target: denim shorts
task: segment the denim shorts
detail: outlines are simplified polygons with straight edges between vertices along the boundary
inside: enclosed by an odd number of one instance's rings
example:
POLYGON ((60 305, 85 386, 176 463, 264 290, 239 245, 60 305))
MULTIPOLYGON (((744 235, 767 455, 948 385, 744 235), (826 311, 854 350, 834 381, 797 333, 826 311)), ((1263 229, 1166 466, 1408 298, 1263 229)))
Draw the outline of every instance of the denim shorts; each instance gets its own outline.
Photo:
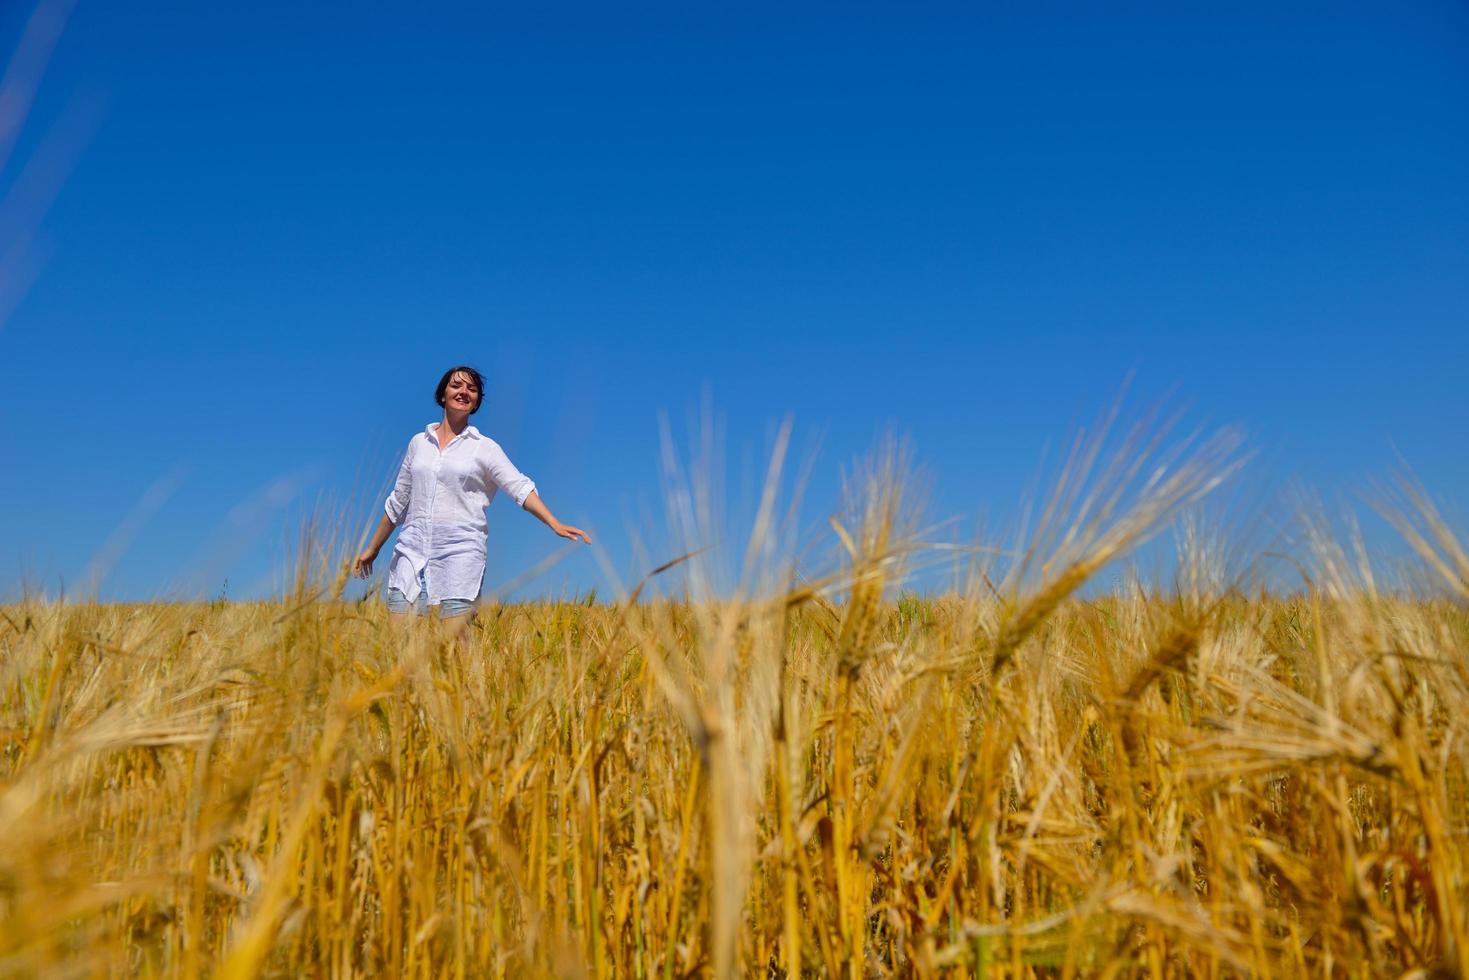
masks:
MULTIPOLYGON (((419 615, 424 615, 430 611, 424 570, 419 570, 418 577, 420 589, 418 597, 411 603, 400 589, 390 587, 385 595, 389 613, 398 614, 413 612, 419 615)), ((474 611, 477 601, 457 598, 446 598, 438 605, 440 618, 452 618, 468 614, 474 611)))

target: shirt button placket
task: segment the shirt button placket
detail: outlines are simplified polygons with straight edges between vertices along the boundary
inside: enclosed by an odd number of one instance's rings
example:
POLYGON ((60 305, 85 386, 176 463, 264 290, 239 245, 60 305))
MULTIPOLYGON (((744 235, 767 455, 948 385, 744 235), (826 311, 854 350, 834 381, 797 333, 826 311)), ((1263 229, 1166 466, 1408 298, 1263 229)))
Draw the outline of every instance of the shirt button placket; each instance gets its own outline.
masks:
MULTIPOLYGON (((430 497, 429 506, 429 545, 428 552, 431 556, 436 550, 436 532, 437 528, 436 513, 436 501, 440 485, 439 474, 443 458, 443 452, 435 441, 436 454, 433 469, 433 490, 430 497)), ((425 562, 425 572, 424 581, 427 586, 428 577, 427 562, 425 562)))

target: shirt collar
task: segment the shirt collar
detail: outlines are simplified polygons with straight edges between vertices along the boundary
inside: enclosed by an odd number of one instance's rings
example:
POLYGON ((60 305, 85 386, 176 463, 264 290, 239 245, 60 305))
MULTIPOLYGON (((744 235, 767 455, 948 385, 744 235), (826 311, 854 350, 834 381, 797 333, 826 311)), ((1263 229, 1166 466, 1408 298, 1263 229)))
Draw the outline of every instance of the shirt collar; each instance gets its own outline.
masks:
MULTIPOLYGON (((424 432, 432 439, 437 440, 437 431, 442 422, 442 420, 427 424, 424 432)), ((460 436, 475 439, 482 438, 481 434, 476 427, 470 424, 462 432, 460 436)))

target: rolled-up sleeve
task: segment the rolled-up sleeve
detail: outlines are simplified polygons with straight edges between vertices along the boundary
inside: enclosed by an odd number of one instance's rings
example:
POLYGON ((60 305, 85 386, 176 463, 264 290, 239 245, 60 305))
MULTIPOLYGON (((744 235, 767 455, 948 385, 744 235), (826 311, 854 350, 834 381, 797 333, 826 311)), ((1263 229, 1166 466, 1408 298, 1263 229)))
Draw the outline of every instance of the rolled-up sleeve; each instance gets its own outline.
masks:
POLYGON ((386 499, 384 507, 387 517, 395 526, 401 523, 411 501, 413 444, 410 442, 399 470, 394 487, 386 499))
POLYGON ((525 501, 536 488, 535 483, 518 470, 511 462, 499 445, 492 440, 486 440, 487 446, 482 450, 481 459, 486 469, 489 481, 512 498, 518 506, 523 507, 525 501))

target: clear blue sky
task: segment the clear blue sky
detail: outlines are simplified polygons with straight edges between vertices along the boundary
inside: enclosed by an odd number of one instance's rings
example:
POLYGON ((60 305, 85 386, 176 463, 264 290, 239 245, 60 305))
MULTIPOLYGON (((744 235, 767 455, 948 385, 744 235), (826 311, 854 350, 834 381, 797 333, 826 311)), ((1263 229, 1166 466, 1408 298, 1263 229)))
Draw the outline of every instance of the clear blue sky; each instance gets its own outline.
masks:
MULTIPOLYGON (((798 454, 820 443, 806 512, 814 524, 831 508, 840 468, 889 424, 908 435, 932 479, 934 515, 1010 514, 1043 450, 1097 415, 1132 372, 1134 405, 1171 395, 1198 422, 1240 425, 1258 454, 1247 479, 1271 488, 1298 479, 1331 499, 1363 490, 1403 459, 1450 505, 1469 491, 1469 8, 1462 3, 1130 4, 419 4, 79 2, 69 18, 0 191, 48 133, 71 125, 89 134, 37 237, 38 277, 0 330, 1 596, 77 582, 107 548, 105 598, 264 591, 301 507, 348 502, 355 526, 367 521, 409 435, 436 417, 431 387, 451 362, 477 363, 491 381, 479 428, 498 439, 562 518, 597 532, 620 570, 634 571, 629 532, 658 540, 660 411, 680 430, 707 390, 724 422, 731 499, 740 498, 778 420, 793 416, 798 454)), ((489 587, 514 578, 560 542, 502 498, 491 507, 489 587)), ((558 594, 605 583, 599 564, 582 553, 545 575, 529 593, 558 594)), ((0 4, 0 50, 13 50, 29 4, 0 4)))

